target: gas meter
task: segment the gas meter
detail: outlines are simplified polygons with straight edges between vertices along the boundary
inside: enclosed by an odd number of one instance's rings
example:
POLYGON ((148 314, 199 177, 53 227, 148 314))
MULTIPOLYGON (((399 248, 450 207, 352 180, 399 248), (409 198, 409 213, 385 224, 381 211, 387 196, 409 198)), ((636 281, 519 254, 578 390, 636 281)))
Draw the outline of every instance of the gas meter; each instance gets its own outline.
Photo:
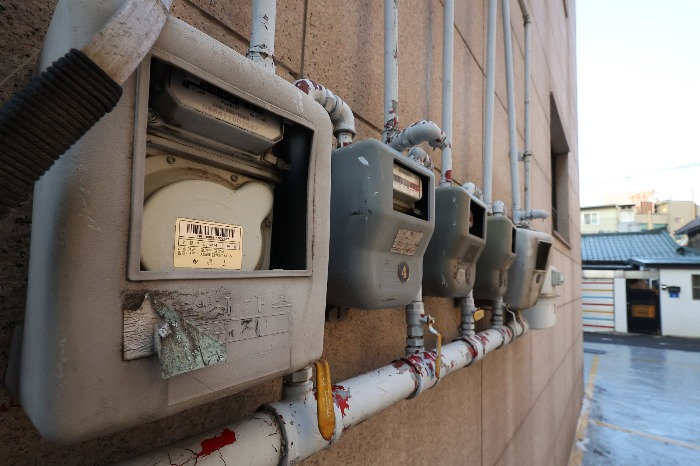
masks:
POLYGON ((474 286, 474 297, 476 301, 488 303, 499 299, 504 295, 508 286, 508 271, 515 257, 515 229, 511 220, 496 209, 497 201, 494 205, 494 215, 487 217, 487 229, 488 233, 484 250, 478 260, 476 267, 476 278, 474 286))
POLYGON ((525 228, 517 227, 515 237, 515 247, 516 257, 509 270, 507 291, 504 296, 504 300, 512 310, 520 310, 532 307, 537 301, 544 282, 544 276, 547 270, 552 242, 552 238, 548 234, 525 228))
POLYGON ((450 298, 466 297, 474 286, 476 262, 483 250, 486 240, 486 206, 460 186, 442 186, 435 189, 436 219, 435 230, 427 249, 424 259, 423 294, 429 296, 436 296, 450 298))
POLYGON ((331 230, 327 300, 329 304, 347 308, 380 309, 406 305, 415 298, 421 286, 423 271, 423 257, 434 228, 434 175, 431 171, 377 140, 369 139, 334 151, 332 155, 331 230))
MULTIPOLYGON (((149 56, 125 84, 121 102, 45 174, 35 189, 28 299, 21 353, 11 356, 20 363, 18 391, 22 406, 43 436, 63 443, 83 440, 175 413, 298 369, 318 359, 322 352, 328 246, 330 154, 332 130, 327 112, 291 84, 179 20, 170 18, 149 56)), ((121 2, 110 2, 114 9, 79 8, 70 1, 60 1, 49 30, 40 63, 45 67, 70 47, 79 47, 106 22, 121 2)))

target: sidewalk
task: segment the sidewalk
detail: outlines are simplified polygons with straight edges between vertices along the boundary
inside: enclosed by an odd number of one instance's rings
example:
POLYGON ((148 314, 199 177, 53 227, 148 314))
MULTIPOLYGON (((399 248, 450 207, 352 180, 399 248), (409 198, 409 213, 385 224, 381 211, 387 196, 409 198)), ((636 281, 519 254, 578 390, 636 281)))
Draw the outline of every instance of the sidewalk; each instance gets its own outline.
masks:
POLYGON ((682 466, 700 464, 700 340, 632 335, 584 334, 584 381, 586 386, 576 442, 571 455, 569 465, 612 466, 636 465, 682 466))

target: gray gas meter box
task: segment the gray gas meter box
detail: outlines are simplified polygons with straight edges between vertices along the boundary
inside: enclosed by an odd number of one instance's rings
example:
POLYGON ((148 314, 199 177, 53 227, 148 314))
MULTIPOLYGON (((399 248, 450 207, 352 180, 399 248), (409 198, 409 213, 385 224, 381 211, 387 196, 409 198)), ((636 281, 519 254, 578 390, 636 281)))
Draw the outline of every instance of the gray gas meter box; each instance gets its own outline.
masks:
MULTIPOLYGON (((210 401, 308 365, 322 354, 329 235, 331 122, 325 110, 291 84, 172 16, 146 59, 125 84, 120 103, 47 172, 35 188, 27 309, 20 355, 11 356, 20 363, 18 391, 23 408, 44 437, 67 444, 153 420, 210 401)), ((44 45, 41 65, 45 67, 72 47, 81 48, 123 2, 103 0, 98 7, 86 6, 90 2, 60 1, 44 45)))
POLYGON ((434 229, 434 175, 431 171, 377 140, 369 139, 334 151, 332 155, 331 234, 327 300, 329 304, 347 308, 380 309, 406 305, 415 298, 420 288, 423 274, 423 257, 434 229))
POLYGON ((423 295, 451 298, 466 297, 474 286, 476 263, 485 245, 486 231, 486 206, 460 186, 442 186, 435 189, 435 207, 436 213, 435 230, 428 246, 424 259, 423 295))
POLYGON ((511 309, 518 310, 529 308, 535 305, 540 294, 544 281, 544 277, 547 270, 552 242, 551 235, 534 230, 517 227, 515 238, 515 247, 516 257, 509 270, 508 279, 508 287, 503 299, 511 309))
POLYGON ((497 214, 487 217, 487 235, 485 247, 477 262, 476 269, 476 278, 474 286, 474 298, 481 303, 494 301, 504 296, 508 285, 508 271, 515 257, 515 228, 511 220, 504 215, 497 214))

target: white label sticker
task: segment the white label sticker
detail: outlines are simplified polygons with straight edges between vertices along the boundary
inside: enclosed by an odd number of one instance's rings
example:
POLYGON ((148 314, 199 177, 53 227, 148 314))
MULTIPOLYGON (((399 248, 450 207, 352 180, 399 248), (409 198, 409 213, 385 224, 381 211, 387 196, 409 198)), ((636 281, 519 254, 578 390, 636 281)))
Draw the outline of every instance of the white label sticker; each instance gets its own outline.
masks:
POLYGON ((391 249, 391 252, 411 256, 415 254, 423 236, 423 232, 417 232, 405 229, 399 229, 396 236, 391 249))
POLYGON ((178 268, 219 269, 240 270, 242 261, 242 244, 243 230, 242 226, 203 221, 185 218, 177 218, 175 232, 174 267, 178 268))

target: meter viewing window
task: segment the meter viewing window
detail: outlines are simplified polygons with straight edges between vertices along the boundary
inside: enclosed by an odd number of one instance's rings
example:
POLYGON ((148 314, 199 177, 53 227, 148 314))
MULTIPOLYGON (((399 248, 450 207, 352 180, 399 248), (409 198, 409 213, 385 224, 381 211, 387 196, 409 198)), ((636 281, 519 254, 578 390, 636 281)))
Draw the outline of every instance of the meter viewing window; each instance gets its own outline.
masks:
MULTIPOLYGON (((307 266, 307 217, 309 160, 313 132, 300 124, 289 121, 237 95, 234 89, 224 87, 157 58, 152 58, 146 84, 148 91, 148 115, 145 153, 136 156, 134 174, 136 186, 143 185, 143 195, 134 200, 134 205, 143 205, 140 230, 132 234, 140 239, 140 251, 132 252, 132 262, 137 264, 137 270, 132 270, 132 277, 160 275, 165 278, 206 273, 232 273, 262 270, 305 270, 307 266)), ((412 185, 403 190, 417 189, 412 185)))

